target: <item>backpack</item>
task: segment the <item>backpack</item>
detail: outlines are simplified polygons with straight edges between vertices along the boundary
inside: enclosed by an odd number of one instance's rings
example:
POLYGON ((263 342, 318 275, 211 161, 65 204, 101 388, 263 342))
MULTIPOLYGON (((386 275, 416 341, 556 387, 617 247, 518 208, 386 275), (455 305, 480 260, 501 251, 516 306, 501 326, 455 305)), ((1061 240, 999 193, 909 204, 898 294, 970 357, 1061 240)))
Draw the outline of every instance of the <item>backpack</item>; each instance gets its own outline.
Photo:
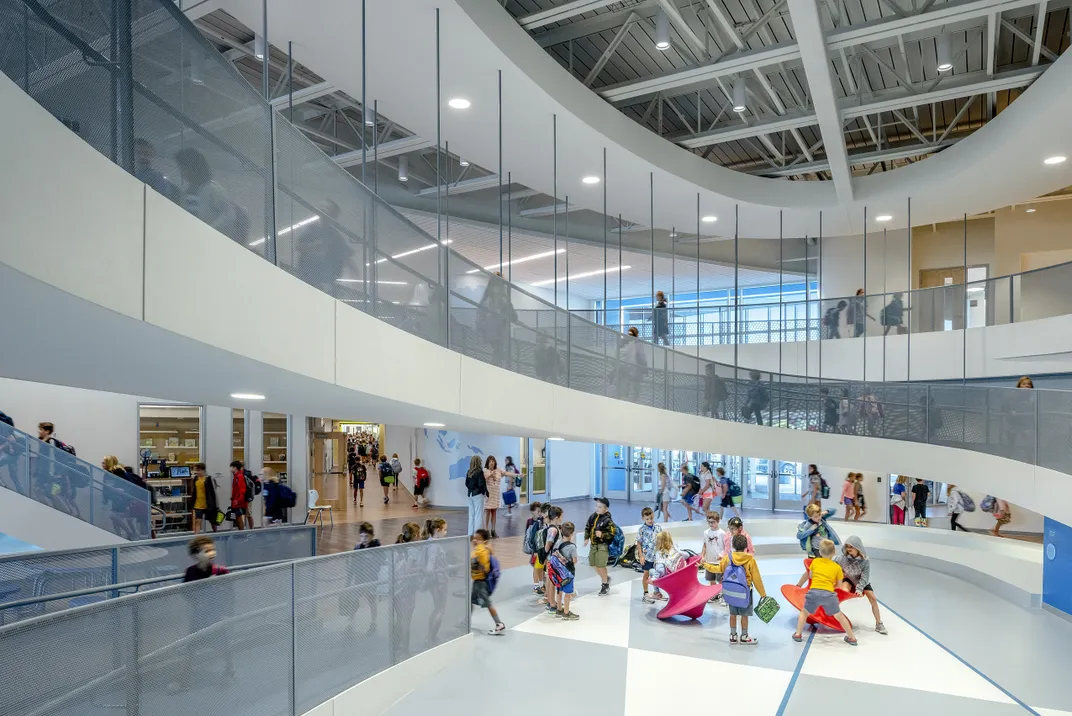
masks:
POLYGON ((489 594, 494 593, 501 574, 501 570, 500 563, 494 555, 491 555, 490 560, 490 568, 484 578, 488 588, 489 594))
MULTIPOLYGON (((477 493, 482 494, 482 482, 484 482, 483 468, 471 470, 466 474, 465 482, 465 486, 469 494, 477 493)), ((483 486, 486 490, 486 482, 483 486)))
MULTIPOLYGON (((541 528, 537 534, 537 548, 536 553, 538 560, 542 563, 546 564, 549 556, 546 550, 546 546, 548 538, 548 532, 552 525, 548 525, 541 528)), ((551 550, 556 549, 559 539, 560 532, 558 532, 551 550)))
POLYGON ((742 497, 742 492, 740 486, 736 482, 731 480, 728 487, 728 496, 732 498, 742 497))
POLYGON ((751 602, 751 590, 747 582, 747 575, 744 567, 733 562, 731 558, 728 566, 723 575, 722 586, 722 594, 725 601, 730 607, 747 608, 751 602))
POLYGON ((249 470, 244 470, 244 474, 246 481, 247 490, 246 501, 252 501, 255 496, 261 494, 263 487, 260 479, 249 470))
POLYGON ((402 471, 402 466, 400 462, 397 458, 392 458, 390 461, 391 468, 395 476, 401 475, 402 471))
POLYGON ((574 573, 571 568, 573 564, 568 564, 561 557, 557 551, 548 557, 547 570, 548 576, 553 586, 559 588, 573 581, 574 577, 574 573))
POLYGON ((830 488, 828 484, 825 479, 820 476, 821 485, 820 492, 822 499, 828 499, 830 496, 830 488))
POLYGON ((620 527, 615 526, 615 534, 608 548, 608 557, 612 564, 617 564, 624 552, 625 539, 624 534, 620 527))
POLYGON ((536 553, 538 544, 537 535, 539 528, 539 520, 534 520, 526 529, 523 544, 523 552, 530 555, 536 553))
POLYGON ((423 467, 419 467, 415 469, 416 481, 416 485, 419 487, 427 487, 430 481, 430 473, 423 467))
POLYGON ((638 561, 636 555, 636 545, 634 544, 629 547, 622 555, 618 561, 618 566, 627 568, 636 569, 639 567, 638 561))
POLYGON ((50 442, 59 449, 73 456, 76 456, 76 451, 74 447, 65 443, 58 439, 53 437, 50 442))
POLYGON ((823 322, 825 326, 832 327, 838 325, 838 310, 835 306, 826 311, 823 322))
POLYGON ((959 502, 961 509, 965 512, 974 512, 976 509, 976 505, 973 499, 966 493, 958 491, 959 497, 959 502))
POLYGON ((699 494, 701 486, 701 481, 696 475, 690 474, 688 481, 692 491, 695 494, 699 494))
POLYGON ((996 498, 988 494, 982 501, 980 505, 980 509, 984 512, 993 513, 996 505, 996 498))
POLYGON ((289 486, 280 484, 279 487, 279 494, 278 499, 281 506, 285 508, 292 508, 296 506, 297 498, 296 494, 289 486))
POLYGON ((12 418, 2 411, 0 411, 0 423, 4 423, 11 427, 14 427, 14 422, 12 418))

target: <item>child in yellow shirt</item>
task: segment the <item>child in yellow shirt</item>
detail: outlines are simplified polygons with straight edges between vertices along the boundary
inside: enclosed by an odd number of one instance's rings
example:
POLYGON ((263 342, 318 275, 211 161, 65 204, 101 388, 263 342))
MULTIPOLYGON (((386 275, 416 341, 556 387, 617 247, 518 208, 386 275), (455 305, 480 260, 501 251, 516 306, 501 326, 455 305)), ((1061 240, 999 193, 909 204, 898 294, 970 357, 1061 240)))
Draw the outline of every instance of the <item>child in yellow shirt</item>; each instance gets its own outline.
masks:
POLYGON ((840 609, 838 597, 834 590, 844 579, 842 568, 832 559, 835 555, 835 543, 828 539, 823 539, 819 546, 819 557, 813 560, 810 567, 811 584, 799 616, 796 630, 792 637, 795 642, 802 642, 802 630, 809 616, 822 606, 826 614, 835 618, 845 631, 844 642, 856 647, 858 643, 853 633, 851 624, 840 609))

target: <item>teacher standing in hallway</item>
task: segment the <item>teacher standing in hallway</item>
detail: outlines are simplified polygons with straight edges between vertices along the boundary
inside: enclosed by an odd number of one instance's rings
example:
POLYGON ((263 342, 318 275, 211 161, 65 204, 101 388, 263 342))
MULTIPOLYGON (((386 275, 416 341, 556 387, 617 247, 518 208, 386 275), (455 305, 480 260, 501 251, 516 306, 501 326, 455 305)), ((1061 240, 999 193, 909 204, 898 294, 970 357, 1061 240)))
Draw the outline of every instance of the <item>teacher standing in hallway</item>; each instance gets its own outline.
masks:
POLYGON ((487 483, 483 467, 479 456, 473 455, 470 461, 470 465, 466 475, 465 481, 468 497, 468 535, 472 536, 478 528, 481 528, 484 515, 485 501, 488 495, 487 483))

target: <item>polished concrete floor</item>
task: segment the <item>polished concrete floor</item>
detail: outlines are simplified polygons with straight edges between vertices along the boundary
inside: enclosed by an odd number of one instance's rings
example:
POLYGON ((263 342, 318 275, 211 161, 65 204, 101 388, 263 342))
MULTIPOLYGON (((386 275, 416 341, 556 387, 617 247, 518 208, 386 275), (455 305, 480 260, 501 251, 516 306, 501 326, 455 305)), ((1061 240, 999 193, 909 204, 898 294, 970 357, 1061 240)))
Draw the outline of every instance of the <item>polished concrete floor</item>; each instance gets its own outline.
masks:
POLYGON ((845 610, 858 628, 859 647, 846 645, 839 634, 822 631, 807 634, 803 645, 790 641, 797 615, 778 593, 782 584, 795 583, 802 569, 798 558, 760 558, 760 568, 769 593, 777 597, 783 608, 769 625, 752 618, 751 633, 760 640, 756 646, 729 645, 727 609, 711 605, 700 621, 681 619, 661 623, 654 615, 660 606, 643 604, 636 574, 616 568, 610 597, 597 597, 598 581, 586 565, 579 572, 575 605, 580 621, 566 622, 544 615, 526 590, 527 570, 511 570, 497 594, 499 612, 510 628, 501 638, 484 635, 492 620, 482 609, 472 615, 476 654, 470 662, 452 667, 416 687, 388 712, 391 716, 426 714, 543 714, 563 708, 571 712, 642 716, 709 710, 752 716, 810 716, 818 712, 885 714, 1011 716, 1022 713, 1056 716, 1072 713, 1072 693, 1066 678, 1072 663, 1072 624, 1043 611, 1018 608, 987 591, 939 573, 907 565, 875 561, 872 577, 889 635, 878 635, 866 599, 847 601, 845 610))

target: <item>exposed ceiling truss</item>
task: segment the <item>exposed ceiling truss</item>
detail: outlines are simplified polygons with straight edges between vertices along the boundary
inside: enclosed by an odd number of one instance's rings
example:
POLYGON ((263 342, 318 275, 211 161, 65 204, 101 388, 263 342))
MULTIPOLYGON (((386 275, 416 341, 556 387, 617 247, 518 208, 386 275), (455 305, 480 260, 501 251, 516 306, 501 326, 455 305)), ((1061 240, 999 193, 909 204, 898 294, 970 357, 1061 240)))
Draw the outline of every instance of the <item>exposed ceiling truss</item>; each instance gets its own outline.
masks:
POLYGON ((848 177, 916 162, 963 139, 1009 105, 1069 46, 1070 0, 617 0, 505 0, 505 7, 545 50, 592 91, 647 128, 717 164, 762 175, 801 179, 834 180, 841 194, 852 189, 848 177), (661 14, 669 27, 669 47, 663 52, 654 47, 661 14), (744 85, 746 112, 733 112, 735 85, 744 85), (939 61, 953 65, 950 70, 938 72, 939 61))

